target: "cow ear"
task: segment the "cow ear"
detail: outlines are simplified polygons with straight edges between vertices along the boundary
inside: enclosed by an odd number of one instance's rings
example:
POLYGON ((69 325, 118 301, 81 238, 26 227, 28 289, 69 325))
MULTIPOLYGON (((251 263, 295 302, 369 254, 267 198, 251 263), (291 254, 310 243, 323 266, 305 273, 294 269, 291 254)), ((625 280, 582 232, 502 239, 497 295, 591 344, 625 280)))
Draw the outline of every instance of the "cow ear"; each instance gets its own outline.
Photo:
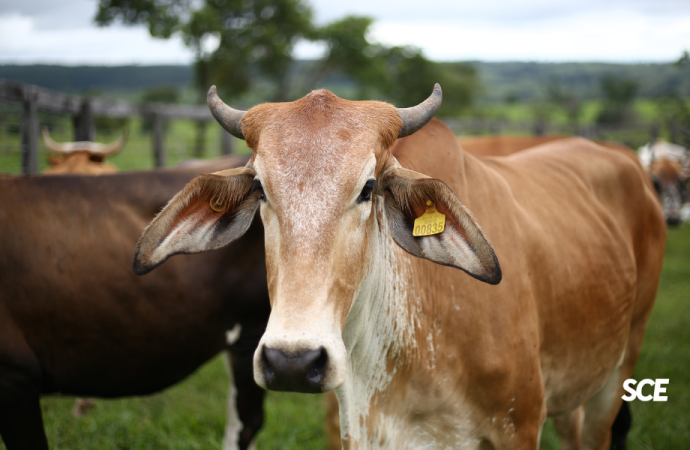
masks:
POLYGON ((387 219, 393 238, 398 245, 411 254, 440 264, 459 268, 473 277, 490 284, 498 284, 502 277, 501 268, 491 244, 471 214, 444 182, 415 172, 397 167, 387 170, 381 177, 380 184, 384 199, 387 219), (443 229, 440 233, 424 236, 413 236, 415 220, 427 213, 427 207, 445 216, 445 222, 432 230, 443 229))
POLYGON ((255 173, 251 168, 244 167, 198 176, 188 183, 168 204, 144 231, 136 247, 133 263, 134 272, 138 275, 146 274, 173 255, 195 253, 217 249, 230 243, 243 235, 251 224, 259 204, 259 192, 252 189, 255 173))

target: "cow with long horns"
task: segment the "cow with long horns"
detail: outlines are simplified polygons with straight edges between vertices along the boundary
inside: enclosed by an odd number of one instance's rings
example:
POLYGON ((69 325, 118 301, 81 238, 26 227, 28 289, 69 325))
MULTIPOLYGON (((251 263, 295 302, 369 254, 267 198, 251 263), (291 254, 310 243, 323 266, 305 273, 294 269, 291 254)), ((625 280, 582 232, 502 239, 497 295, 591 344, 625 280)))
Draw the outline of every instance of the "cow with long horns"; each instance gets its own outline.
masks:
POLYGON ((50 166, 42 172, 46 174, 63 174, 72 173, 97 175, 114 173, 118 172, 118 168, 105 160, 108 156, 113 156, 122 150, 127 139, 127 131, 123 132, 117 140, 109 144, 104 144, 88 141, 57 143, 51 137, 48 129, 44 126, 43 133, 44 143, 49 152, 48 159, 50 166))
POLYGON ((246 167, 199 176, 190 182, 146 228, 137 246, 133 265, 136 274, 148 273, 174 254, 200 252, 225 246, 246 232, 258 210, 264 225, 268 287, 272 310, 268 325, 254 356, 254 377, 258 384, 269 389, 303 392, 337 391, 343 442, 345 449, 384 448, 467 448, 536 449, 544 420, 551 415, 567 448, 604 449, 611 440, 611 426, 621 405, 622 382, 633 373, 659 280, 666 236, 662 213, 640 165, 633 156, 580 139, 561 141, 502 160, 480 160, 462 151, 451 131, 433 116, 442 101, 438 84, 429 99, 415 107, 401 110, 383 102, 352 102, 318 90, 295 102, 259 105, 244 113, 222 103, 213 87, 207 96, 211 111, 225 129, 246 141, 254 153, 246 167))

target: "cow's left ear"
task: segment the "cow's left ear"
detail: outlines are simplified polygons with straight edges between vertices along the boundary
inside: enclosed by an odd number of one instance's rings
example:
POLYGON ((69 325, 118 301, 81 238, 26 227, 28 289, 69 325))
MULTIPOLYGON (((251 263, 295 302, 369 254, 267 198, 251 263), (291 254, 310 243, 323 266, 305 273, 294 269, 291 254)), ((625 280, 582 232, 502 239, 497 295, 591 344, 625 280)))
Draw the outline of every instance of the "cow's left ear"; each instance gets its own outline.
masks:
POLYGON ((168 204, 144 231, 136 247, 133 263, 134 272, 138 275, 146 274, 162 263, 171 256, 183 253, 196 253, 220 248, 230 243, 244 234, 251 224, 259 204, 259 192, 253 189, 255 173, 249 166, 198 176, 188 183, 168 204))
MULTIPOLYGON (((445 183, 410 170, 397 167, 386 170, 380 177, 380 189, 383 194, 388 224, 396 243, 410 254, 444 265, 455 267, 484 282, 495 285, 501 281, 502 275, 500 266, 492 246, 472 215, 445 183), (426 223, 433 223, 431 227, 427 227, 427 233, 435 232, 442 228, 441 233, 419 236, 413 234, 420 234, 420 229, 415 233, 415 220, 422 216, 422 220, 429 218, 426 223), (437 212, 445 216, 443 225, 434 223, 432 216, 423 217, 427 212, 427 207, 431 212, 435 208, 437 212)), ((421 229, 421 234, 426 234, 425 229, 421 229)))

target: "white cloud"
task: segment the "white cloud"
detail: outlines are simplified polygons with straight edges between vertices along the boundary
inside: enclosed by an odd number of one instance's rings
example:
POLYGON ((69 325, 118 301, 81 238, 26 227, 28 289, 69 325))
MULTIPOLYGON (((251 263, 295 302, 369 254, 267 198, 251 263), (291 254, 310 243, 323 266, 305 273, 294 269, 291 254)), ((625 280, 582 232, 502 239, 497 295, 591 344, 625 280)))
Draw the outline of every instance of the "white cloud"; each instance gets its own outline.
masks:
MULTIPOLYGON (((412 45, 422 48, 430 58, 440 60, 468 60, 609 61, 672 61, 685 49, 690 49, 690 0, 493 0, 350 0, 343 2, 328 0, 311 0, 318 23, 326 23, 349 14, 368 15, 376 19, 372 35, 378 41, 391 45, 412 45)), ((48 62, 68 64, 157 64, 190 62, 194 56, 179 39, 163 40, 151 38, 145 27, 113 26, 99 29, 92 23, 98 3, 94 0, 0 0, 0 63, 19 62, 48 62)), ((314 58, 323 54, 323 46, 302 42, 296 46, 296 56, 314 58)))
POLYGON ((583 14, 542 21, 537 27, 526 21, 500 26, 484 21, 449 20, 412 22, 404 21, 382 21, 376 24, 373 31, 373 37, 380 42, 390 45, 410 44, 423 48, 430 58, 438 60, 482 60, 601 61, 621 62, 640 61, 669 61, 678 58, 682 51, 690 46, 690 17, 667 17, 653 21, 644 15, 624 12, 612 15, 583 14))
POLYGON ((170 63, 185 64, 192 62, 192 54, 178 38, 167 40, 155 39, 151 37, 146 29, 141 27, 132 28, 118 27, 99 28, 90 26, 65 29, 41 29, 36 26, 33 18, 16 14, 12 14, 0 17, 0 63, 27 63, 98 64, 110 65, 123 64, 166 64, 170 63))

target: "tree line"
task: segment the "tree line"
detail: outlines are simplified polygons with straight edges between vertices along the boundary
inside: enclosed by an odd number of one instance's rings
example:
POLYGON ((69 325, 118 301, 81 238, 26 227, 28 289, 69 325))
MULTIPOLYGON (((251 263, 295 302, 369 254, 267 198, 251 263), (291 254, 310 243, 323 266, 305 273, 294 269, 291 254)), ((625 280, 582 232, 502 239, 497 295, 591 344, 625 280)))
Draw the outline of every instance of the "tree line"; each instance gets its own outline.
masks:
POLYGON ((478 84, 476 70, 468 64, 443 65, 428 59, 420 49, 410 46, 386 46, 372 41, 368 38, 374 19, 360 16, 347 16, 324 25, 314 23, 312 7, 304 0, 205 0, 198 2, 186 0, 100 0, 95 22, 105 27, 117 22, 129 25, 146 24, 152 36, 162 38, 179 35, 194 54, 194 83, 198 91, 199 101, 203 101, 209 85, 216 84, 222 97, 235 102, 259 86, 267 101, 284 101, 300 97, 321 84, 330 75, 341 74, 354 81, 353 99, 382 99, 401 106, 411 106, 425 99, 437 81, 455 94, 444 100, 441 115, 455 115, 470 106, 478 84), (294 48, 299 41, 318 43, 325 47, 324 57, 310 63, 309 71, 295 72, 294 48))

